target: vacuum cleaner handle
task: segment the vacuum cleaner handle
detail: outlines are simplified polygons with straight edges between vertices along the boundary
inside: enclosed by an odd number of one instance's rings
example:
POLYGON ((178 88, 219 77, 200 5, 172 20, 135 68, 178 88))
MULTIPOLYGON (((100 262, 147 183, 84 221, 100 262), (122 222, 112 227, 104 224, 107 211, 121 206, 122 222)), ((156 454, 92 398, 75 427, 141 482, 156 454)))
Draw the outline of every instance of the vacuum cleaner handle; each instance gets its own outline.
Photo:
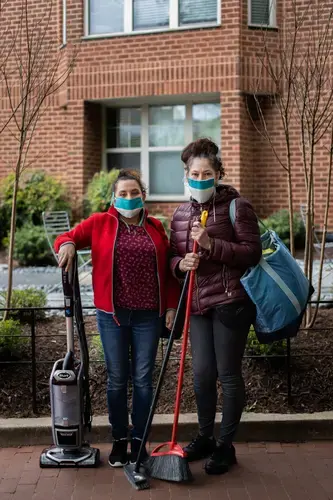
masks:
POLYGON ((179 317, 184 304, 186 298, 190 274, 191 273, 187 272, 184 282, 175 317, 168 342, 164 358, 162 364, 158 380, 156 386, 145 428, 135 467, 135 472, 139 472, 143 451, 145 447, 149 432, 153 419, 158 401, 163 382, 174 341, 175 334, 177 325, 177 321, 179 317))
POLYGON ((64 298, 64 302, 66 323, 67 351, 64 359, 63 366, 63 370, 69 370, 73 369, 74 365, 74 301, 73 278, 75 272, 76 260, 74 259, 69 271, 66 271, 64 267, 62 269, 62 282, 64 298))

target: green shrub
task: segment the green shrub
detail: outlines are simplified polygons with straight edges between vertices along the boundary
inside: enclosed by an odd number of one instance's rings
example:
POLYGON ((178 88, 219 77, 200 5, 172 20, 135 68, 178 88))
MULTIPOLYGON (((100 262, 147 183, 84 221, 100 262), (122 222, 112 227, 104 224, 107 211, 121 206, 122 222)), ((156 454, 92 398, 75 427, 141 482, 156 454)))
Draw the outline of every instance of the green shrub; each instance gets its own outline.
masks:
POLYGON ((28 339, 27 337, 20 337, 22 334, 22 328, 20 322, 12 319, 9 319, 5 321, 0 321, 0 355, 2 359, 6 359, 11 358, 13 354, 18 355, 23 347, 26 343, 28 339))
POLYGON ((282 355, 285 353, 287 342, 286 344, 286 340, 279 341, 269 344, 260 344, 256 336, 254 329, 251 327, 248 337, 246 350, 248 355, 260 356, 265 356, 282 355))
MULTIPOLYGON (((30 265, 42 265, 40 266, 56 264, 48 244, 43 226, 36 226, 31 223, 27 223, 16 231, 14 251, 14 258, 21 265, 29 266, 30 265)), ((4 244, 7 248, 9 245, 9 239, 8 237, 4 239, 4 244)))
POLYGON ((119 173, 119 170, 114 169, 109 172, 102 171, 94 175, 91 181, 88 186, 86 196, 84 202, 84 216, 87 217, 93 213, 98 212, 106 212, 110 205, 112 189, 112 186, 116 179, 119 173))
MULTIPOLYGON (((42 290, 41 290, 32 287, 24 290, 13 290, 11 300, 11 307, 14 308, 45 307, 46 307, 47 303, 47 294, 42 290)), ((19 311, 14 311, 10 313, 11 317, 15 318, 19 317, 23 322, 26 318, 29 322, 31 316, 28 312, 24 317, 19 311)), ((6 295, 8 294, 5 292, 0 292, 0 307, 5 307, 6 295)), ((35 319, 41 319, 45 317, 45 311, 35 311, 35 319)))
MULTIPOLYGON (((275 231, 283 241, 287 247, 290 247, 290 238, 289 215, 289 210, 283 209, 272 214, 267 218, 263 220, 266 227, 275 231)), ((305 234, 305 229, 301 217, 299 213, 295 213, 293 219, 293 225, 295 241, 295 248, 297 249, 304 248, 305 234)), ((263 233, 267 230, 260 225, 261 231, 263 233)))
MULTIPOLYGON (((17 218, 16 227, 19 228, 28 222, 38 225, 42 224, 42 211, 65 210, 70 212, 70 206, 63 185, 58 181, 54 179, 43 171, 34 171, 36 172, 25 173, 21 178, 17 196, 17 218)), ((15 176, 11 173, 2 181, 0 195, 0 203, 1 207, 0 222, 2 218, 5 222, 4 226, 6 229, 1 237, 5 237, 8 233, 10 222, 10 216, 12 209, 12 199, 15 176)))
POLYGON ((0 205, 0 249, 4 247, 3 242, 4 238, 7 236, 10 226, 10 216, 9 218, 6 210, 5 207, 0 205))
MULTIPOLYGON (((97 334, 90 337, 89 346, 89 350, 91 359, 98 360, 103 360, 104 358, 104 353, 100 337, 98 333, 97 334)), ((94 334, 97 332, 93 332, 94 334)))
POLYGON ((167 217, 162 214, 153 214, 153 218, 154 217, 161 221, 166 232, 169 238, 170 234, 170 221, 167 217))

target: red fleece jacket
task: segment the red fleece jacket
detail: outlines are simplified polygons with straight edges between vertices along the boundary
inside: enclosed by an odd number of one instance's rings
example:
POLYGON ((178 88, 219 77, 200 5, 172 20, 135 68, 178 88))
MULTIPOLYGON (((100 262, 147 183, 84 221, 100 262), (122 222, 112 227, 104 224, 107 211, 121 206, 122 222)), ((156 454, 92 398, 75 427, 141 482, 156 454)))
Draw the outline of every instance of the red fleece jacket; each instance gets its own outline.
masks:
MULTIPOLYGON (((94 294, 94 303, 97 308, 109 313, 115 313, 114 300, 114 253, 119 225, 118 213, 112 206, 107 213, 95 213, 70 231, 58 236, 53 244, 57 254, 61 246, 66 243, 74 243, 77 250, 90 246, 92 257, 92 279, 94 294)), ((169 308, 177 308, 180 292, 179 284, 169 269, 169 242, 162 224, 158 219, 149 216, 146 210, 144 219, 143 226, 150 237, 155 247, 159 288, 159 300, 160 316, 169 308)))

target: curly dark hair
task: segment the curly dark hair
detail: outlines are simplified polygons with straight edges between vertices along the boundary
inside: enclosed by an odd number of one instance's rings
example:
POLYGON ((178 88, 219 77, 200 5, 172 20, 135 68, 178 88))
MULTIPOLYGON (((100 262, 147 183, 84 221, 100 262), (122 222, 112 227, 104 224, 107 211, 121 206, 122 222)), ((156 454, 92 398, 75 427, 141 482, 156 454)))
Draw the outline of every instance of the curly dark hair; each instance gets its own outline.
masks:
POLYGON ((209 159, 214 170, 214 171, 219 173, 219 179, 223 178, 225 173, 223 165, 221 160, 218 154, 219 148, 213 141, 208 138, 200 138, 187 145, 182 152, 181 159, 185 166, 185 170, 188 171, 194 158, 205 158, 209 159))
POLYGON ((146 194, 146 188, 141 178, 140 172, 139 172, 135 170, 127 169, 124 169, 120 170, 117 178, 113 184, 112 187, 112 193, 114 193, 117 185, 119 181, 124 180, 133 180, 137 182, 143 194, 146 194))

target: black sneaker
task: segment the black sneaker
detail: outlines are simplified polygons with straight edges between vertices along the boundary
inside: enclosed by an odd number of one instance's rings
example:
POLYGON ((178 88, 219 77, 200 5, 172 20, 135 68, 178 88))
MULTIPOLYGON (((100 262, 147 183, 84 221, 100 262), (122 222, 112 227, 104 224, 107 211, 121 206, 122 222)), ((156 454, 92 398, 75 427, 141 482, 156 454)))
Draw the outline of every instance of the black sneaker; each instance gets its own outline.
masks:
POLYGON ((123 466, 128 464, 128 458, 127 449, 128 443, 127 438, 122 438, 124 439, 116 440, 114 441, 112 450, 109 456, 108 462, 110 466, 115 468, 119 467, 123 467, 123 466))
MULTIPOLYGON (((137 461, 138 456, 142 440, 138 438, 133 438, 131 441, 131 445, 130 462, 131 464, 135 464, 137 461)), ((148 454, 146 450, 146 447, 144 447, 141 458, 141 463, 143 463, 147 460, 148 456, 148 454)))
POLYGON ((210 437, 199 435, 193 439, 190 444, 183 448, 184 452, 186 452, 188 462, 199 460, 205 458, 213 453, 216 447, 216 442, 214 437, 210 437))
POLYGON ((236 458, 235 449, 233 445, 229 446, 223 443, 218 443, 215 450, 211 456, 207 461, 204 468, 207 474, 212 475, 217 475, 226 473, 233 464, 234 466, 237 462, 236 458))

